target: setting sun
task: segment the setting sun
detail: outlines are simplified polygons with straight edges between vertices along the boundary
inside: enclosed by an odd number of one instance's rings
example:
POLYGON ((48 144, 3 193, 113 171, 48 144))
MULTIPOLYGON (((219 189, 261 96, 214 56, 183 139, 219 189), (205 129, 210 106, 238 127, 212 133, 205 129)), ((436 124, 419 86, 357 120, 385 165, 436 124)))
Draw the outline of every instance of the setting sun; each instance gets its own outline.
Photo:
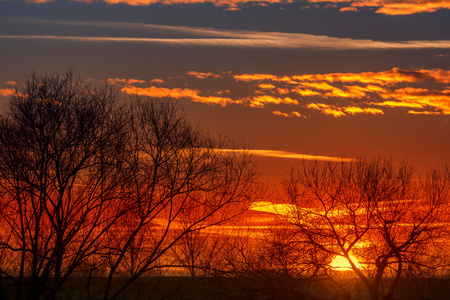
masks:
MULTIPOLYGON (((337 255, 333 260, 330 265, 333 269, 341 271, 347 271, 351 269, 351 266, 348 260, 343 256, 337 255)), ((360 266, 357 259, 352 255, 349 255, 350 258, 353 263, 359 268, 360 266)))

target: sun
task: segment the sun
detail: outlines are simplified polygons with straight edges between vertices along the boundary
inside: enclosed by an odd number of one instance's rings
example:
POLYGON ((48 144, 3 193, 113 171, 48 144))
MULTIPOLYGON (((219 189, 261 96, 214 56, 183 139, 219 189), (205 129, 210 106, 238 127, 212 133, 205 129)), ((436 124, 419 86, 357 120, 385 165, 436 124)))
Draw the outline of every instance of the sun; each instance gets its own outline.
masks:
MULTIPOLYGON (((338 255, 333 259, 333 260, 330 265, 333 269, 341 271, 346 271, 351 270, 351 266, 349 262, 344 256, 338 255)), ((350 260, 351 260, 359 269, 360 265, 358 261, 353 255, 349 255, 350 260)))

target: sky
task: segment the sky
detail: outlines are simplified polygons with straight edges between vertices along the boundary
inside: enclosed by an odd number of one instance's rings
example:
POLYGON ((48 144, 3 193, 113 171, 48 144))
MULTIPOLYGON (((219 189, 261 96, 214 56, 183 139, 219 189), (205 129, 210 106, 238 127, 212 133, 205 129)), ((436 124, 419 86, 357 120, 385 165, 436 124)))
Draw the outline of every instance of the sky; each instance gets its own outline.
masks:
POLYGON ((343 157, 347 159, 380 155, 408 161, 421 171, 450 162, 450 0, 358 0, 262 1, 210 0, 132 0, 78 1, 52 0, 18 1, 0 0, 0 107, 4 108, 11 88, 33 72, 44 73, 63 72, 70 67, 85 80, 97 83, 107 81, 124 96, 172 97, 183 107, 189 119, 212 132, 230 136, 238 143, 255 150, 264 179, 277 182, 299 158, 329 160, 343 157))

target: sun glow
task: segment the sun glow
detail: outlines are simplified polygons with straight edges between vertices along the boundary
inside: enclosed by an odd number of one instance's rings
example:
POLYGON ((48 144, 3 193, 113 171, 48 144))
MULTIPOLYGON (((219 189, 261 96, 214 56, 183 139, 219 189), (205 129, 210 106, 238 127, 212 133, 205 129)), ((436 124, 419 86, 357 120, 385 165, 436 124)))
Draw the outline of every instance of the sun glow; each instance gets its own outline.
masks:
POLYGON ((256 202, 251 205, 250 208, 251 210, 265 212, 287 216, 288 215, 292 212, 293 208, 293 206, 288 204, 274 204, 268 201, 259 201, 261 202, 256 202))
MULTIPOLYGON (((346 271, 351 270, 351 266, 348 260, 344 256, 338 255, 333 259, 333 260, 330 265, 333 269, 341 271, 346 271)), ((359 268, 360 266, 359 262, 358 261, 353 255, 349 255, 350 260, 355 264, 355 266, 359 268)))

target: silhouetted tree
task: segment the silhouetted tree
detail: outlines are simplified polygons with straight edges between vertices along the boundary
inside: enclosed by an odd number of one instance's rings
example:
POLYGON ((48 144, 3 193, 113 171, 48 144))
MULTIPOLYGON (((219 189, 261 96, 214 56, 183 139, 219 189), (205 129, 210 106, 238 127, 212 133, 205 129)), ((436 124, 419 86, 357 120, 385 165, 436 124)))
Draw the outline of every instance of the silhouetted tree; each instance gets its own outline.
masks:
POLYGON ((198 230, 225 222, 245 210, 255 194, 254 182, 256 174, 252 157, 248 153, 241 151, 229 151, 232 143, 213 139, 198 128, 191 125, 177 106, 170 102, 152 99, 138 100, 131 107, 130 131, 131 135, 128 144, 129 153, 126 161, 129 171, 133 178, 128 188, 130 195, 126 201, 132 204, 133 209, 129 211, 127 231, 115 232, 110 233, 116 237, 117 243, 112 243, 107 255, 110 265, 104 299, 114 299, 141 275, 148 273, 156 268, 170 267, 170 263, 161 265, 165 255, 184 237, 198 230), (133 255, 133 274, 122 284, 115 284, 111 291, 114 277, 133 255), (185 218, 187 211, 195 211, 189 219, 185 218), (137 240, 141 245, 139 249, 135 248, 137 240))
POLYGON ((119 201, 125 181, 121 171, 125 142, 123 128, 124 117, 116 103, 116 95, 109 87, 93 88, 77 79, 70 70, 62 75, 31 75, 23 85, 12 94, 8 112, 0 117, 0 187, 2 191, 1 229, 11 235, 2 241, 2 248, 10 253, 9 265, 3 271, 16 281, 17 287, 15 298, 38 299, 42 297, 54 299, 58 289, 102 244, 105 231, 125 211, 123 202, 119 201), (114 214, 104 213, 113 210, 114 214))
POLYGON ((1 246, 1 272, 16 283, 15 299, 55 299, 61 286, 77 272, 95 274, 96 270, 103 270, 108 275, 103 298, 116 298, 136 279, 154 269, 169 267, 170 263, 165 256, 184 235, 228 220, 243 211, 254 194, 255 167, 252 157, 244 151, 230 151, 231 142, 213 138, 188 122, 178 106, 166 99, 145 99, 121 102, 115 92, 106 85, 99 87, 91 86, 76 78, 69 71, 62 75, 33 75, 12 94, 8 111, 0 117, 0 223, 2 227, 1 246), (188 210, 195 211, 195 217, 180 227, 184 214, 188 210), (127 279, 111 285, 118 274, 127 274, 127 279))
MULTIPOLYGON (((225 225, 220 225, 218 226, 212 226, 199 230, 190 231, 184 235, 173 249, 173 254, 175 261, 175 265, 182 270, 187 271, 192 277, 214 275, 217 261, 225 247, 230 241, 231 230, 223 228, 225 225)), ((178 230, 183 231, 191 225, 192 221, 198 218, 196 210, 186 210, 180 223, 180 227, 178 230)))
POLYGON ((418 267, 433 266, 424 259, 433 254, 433 248, 446 229, 442 222, 446 220, 448 211, 448 197, 449 187, 448 174, 443 170, 431 172, 423 181, 414 177, 412 169, 406 164, 395 165, 390 159, 375 158, 371 160, 359 159, 354 161, 324 162, 313 162, 303 161, 293 168, 284 184, 286 198, 292 206, 292 210, 285 219, 298 234, 299 240, 314 247, 315 251, 319 251, 332 256, 341 256, 345 257, 358 277, 370 291, 371 299, 392 299, 405 265, 418 267), (350 255, 357 257, 360 264, 352 260, 350 255))

